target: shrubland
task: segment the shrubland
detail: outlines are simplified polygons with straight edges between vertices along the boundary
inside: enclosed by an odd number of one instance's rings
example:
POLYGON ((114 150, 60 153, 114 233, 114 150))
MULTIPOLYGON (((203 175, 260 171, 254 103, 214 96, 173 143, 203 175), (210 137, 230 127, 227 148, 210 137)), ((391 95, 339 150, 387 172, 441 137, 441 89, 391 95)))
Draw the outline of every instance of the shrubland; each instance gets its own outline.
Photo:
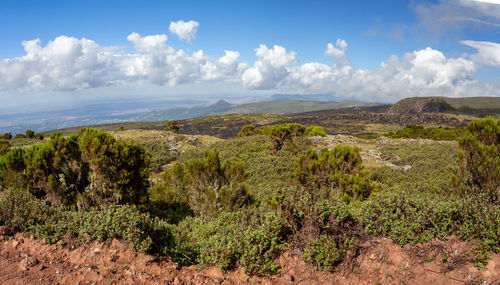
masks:
POLYGON ((226 271, 241 265, 249 274, 270 275, 281 273, 277 259, 283 251, 298 249, 305 261, 314 264, 318 270, 334 270, 338 264, 356 256, 360 242, 374 235, 386 236, 401 244, 415 244, 436 238, 445 239, 453 233, 463 239, 478 239, 479 243, 471 257, 481 266, 488 262, 488 253, 500 251, 499 172, 499 119, 486 118, 472 123, 460 133, 459 143, 441 141, 417 145, 385 144, 380 149, 387 156, 400 158, 397 163, 412 166, 408 171, 386 166, 366 170, 358 147, 343 145, 320 149, 311 148, 309 136, 324 136, 320 129, 291 124, 260 128, 246 125, 237 137, 181 153, 174 164, 161 172, 160 179, 151 186, 148 179, 152 156, 140 144, 118 140, 100 130, 86 129, 68 137, 56 133, 43 143, 24 149, 12 147, 0 157, 0 224, 33 234, 54 244, 65 235, 81 243, 91 239, 102 241, 118 238, 128 241, 134 249, 168 257, 182 264, 216 265, 226 271))

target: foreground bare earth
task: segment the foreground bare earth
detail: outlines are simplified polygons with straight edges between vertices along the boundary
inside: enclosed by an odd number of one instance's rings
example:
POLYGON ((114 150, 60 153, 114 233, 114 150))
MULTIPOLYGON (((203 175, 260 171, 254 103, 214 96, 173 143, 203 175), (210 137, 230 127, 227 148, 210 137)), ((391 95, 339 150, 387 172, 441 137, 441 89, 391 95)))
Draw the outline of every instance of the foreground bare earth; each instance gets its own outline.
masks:
POLYGON ((202 268, 198 266, 182 267, 171 261, 131 251, 126 243, 115 239, 109 243, 99 243, 95 242, 79 246, 62 243, 50 245, 41 240, 21 233, 11 234, 8 229, 0 227, 0 284, 365 284, 500 284, 500 254, 493 255, 488 265, 482 270, 477 269, 469 257, 474 245, 473 241, 468 242, 460 241, 452 236, 445 242, 436 240, 420 245, 402 247, 385 238, 376 238, 362 242, 358 256, 339 265, 334 272, 321 272, 303 261, 299 249, 290 249, 278 259, 283 271, 280 275, 272 278, 247 276, 241 268, 232 272, 224 273, 215 267, 202 268))

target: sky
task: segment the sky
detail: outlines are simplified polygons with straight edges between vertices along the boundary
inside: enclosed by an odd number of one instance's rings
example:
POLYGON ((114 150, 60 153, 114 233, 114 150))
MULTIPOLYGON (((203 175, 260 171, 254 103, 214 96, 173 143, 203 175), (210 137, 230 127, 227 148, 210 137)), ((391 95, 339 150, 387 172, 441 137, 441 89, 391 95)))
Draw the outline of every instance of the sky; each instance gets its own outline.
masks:
POLYGON ((420 96, 500 96, 500 0, 456 0, 410 1, 396 0, 364 1, 257 1, 167 1, 93 0, 51 1, 1 0, 0 5, 0 95, 4 108, 21 108, 30 104, 60 104, 64 102, 82 102, 112 98, 162 97, 166 98, 223 96, 237 99, 274 94, 330 94, 336 98, 384 102, 394 102, 405 97, 420 96))

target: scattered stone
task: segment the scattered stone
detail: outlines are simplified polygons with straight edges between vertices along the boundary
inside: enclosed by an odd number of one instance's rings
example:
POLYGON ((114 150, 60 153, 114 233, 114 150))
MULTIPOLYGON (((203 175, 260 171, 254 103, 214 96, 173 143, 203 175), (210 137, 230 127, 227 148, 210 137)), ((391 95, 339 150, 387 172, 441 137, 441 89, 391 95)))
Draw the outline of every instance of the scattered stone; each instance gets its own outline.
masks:
POLYGON ((13 231, 9 228, 4 226, 0 226, 0 236, 11 236, 13 235, 13 231))
POLYGON ((296 248, 292 250, 291 253, 292 257, 294 255, 302 255, 302 251, 298 248, 296 248))
POLYGON ((294 276, 290 274, 286 274, 284 277, 285 281, 290 282, 290 283, 295 281, 295 280, 294 276))
POLYGON ((19 241, 18 241, 14 239, 12 242, 12 246, 15 248, 19 245, 19 241))

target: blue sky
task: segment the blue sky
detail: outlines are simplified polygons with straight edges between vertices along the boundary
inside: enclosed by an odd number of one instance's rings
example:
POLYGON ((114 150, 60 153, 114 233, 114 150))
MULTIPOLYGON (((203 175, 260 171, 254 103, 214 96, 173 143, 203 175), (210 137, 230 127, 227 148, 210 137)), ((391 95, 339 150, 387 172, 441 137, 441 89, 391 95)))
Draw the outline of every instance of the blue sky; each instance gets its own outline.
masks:
POLYGON ((20 96, 52 99, 66 96, 96 98, 103 92, 116 95, 127 93, 131 94, 173 96, 179 93, 200 94, 216 93, 259 94, 286 93, 328 93, 346 99, 353 98, 374 101, 394 101, 407 96, 445 95, 454 97, 476 95, 500 96, 500 3, 494 0, 391 1, 271 1, 38 1, 2 0, 0 6, 0 96, 12 101, 20 96), (181 31, 173 32, 171 24, 178 21, 181 31), (34 40, 29 51, 21 43, 34 40))

